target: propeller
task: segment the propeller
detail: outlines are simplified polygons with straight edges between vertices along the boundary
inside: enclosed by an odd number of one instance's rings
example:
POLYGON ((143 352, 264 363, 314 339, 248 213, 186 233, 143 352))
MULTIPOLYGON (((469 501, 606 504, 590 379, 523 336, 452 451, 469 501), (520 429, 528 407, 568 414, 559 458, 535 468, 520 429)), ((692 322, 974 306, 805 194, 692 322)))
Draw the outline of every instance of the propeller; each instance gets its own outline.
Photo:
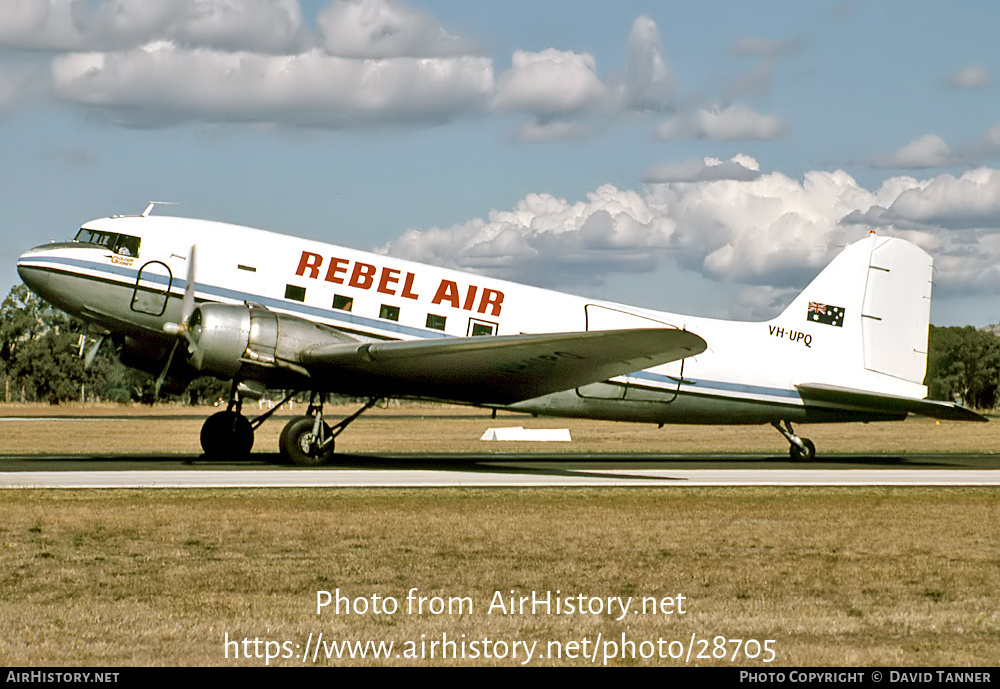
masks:
POLYGON ((190 347, 195 344, 190 328, 191 317, 195 308, 194 304, 196 256, 196 246, 192 245, 189 252, 187 278, 183 296, 180 323, 168 322, 164 323, 163 328, 164 332, 176 336, 176 340, 170 352, 165 365, 156 381, 153 394, 158 397, 162 386, 166 378, 176 352, 182 341, 186 342, 190 347))
POLYGON ((105 333, 105 334, 100 335, 96 342, 86 354, 84 361, 84 370, 89 370, 99 351, 109 334, 105 333))
POLYGON ((84 353, 88 343, 90 326, 88 325, 86 329, 79 335, 79 347, 78 356, 84 359, 84 371, 89 370, 98 352, 106 339, 111 333, 105 332, 99 335, 96 341, 87 352, 85 357, 84 353))

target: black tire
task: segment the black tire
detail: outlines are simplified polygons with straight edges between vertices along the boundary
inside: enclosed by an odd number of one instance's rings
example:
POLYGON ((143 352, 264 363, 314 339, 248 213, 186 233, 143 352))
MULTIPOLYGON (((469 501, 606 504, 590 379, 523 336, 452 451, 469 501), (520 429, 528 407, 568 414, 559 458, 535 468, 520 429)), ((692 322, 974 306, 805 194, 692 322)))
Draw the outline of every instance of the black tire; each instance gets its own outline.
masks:
MULTIPOLYGON (((313 430, 315 422, 314 417, 304 416, 293 419, 287 423, 281 432, 279 439, 279 451, 284 461, 299 466, 315 466, 329 462, 334 454, 334 444, 331 440, 320 452, 313 448, 313 430)), ((326 434, 330 433, 330 428, 324 422, 324 430, 326 434)))
POLYGON ((790 446, 789 452, 792 461, 800 462, 801 461, 812 461, 815 457, 816 453, 815 444, 810 440, 805 438, 801 438, 804 448, 805 449, 801 449, 794 444, 790 446))
POLYGON ((286 449, 292 441, 289 435, 292 428, 302 421, 307 419, 311 421, 313 417, 305 416, 297 416, 288 421, 282 429, 279 435, 279 463, 286 464, 292 463, 292 459, 286 449))
POLYGON ((249 420, 244 416, 234 411, 223 411, 210 416, 203 425, 200 436, 201 445, 206 455, 213 458, 225 458, 237 460, 242 460, 248 458, 254 443, 254 431, 249 420))

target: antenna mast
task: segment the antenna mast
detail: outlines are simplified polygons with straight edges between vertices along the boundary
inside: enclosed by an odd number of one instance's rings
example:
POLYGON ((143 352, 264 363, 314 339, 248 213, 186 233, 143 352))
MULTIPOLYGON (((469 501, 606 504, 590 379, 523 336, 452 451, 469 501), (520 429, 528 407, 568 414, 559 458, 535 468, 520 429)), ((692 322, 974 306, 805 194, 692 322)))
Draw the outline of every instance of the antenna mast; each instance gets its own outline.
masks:
POLYGON ((151 201, 143 212, 142 211, 141 217, 148 217, 157 205, 177 205, 176 202, 151 201))

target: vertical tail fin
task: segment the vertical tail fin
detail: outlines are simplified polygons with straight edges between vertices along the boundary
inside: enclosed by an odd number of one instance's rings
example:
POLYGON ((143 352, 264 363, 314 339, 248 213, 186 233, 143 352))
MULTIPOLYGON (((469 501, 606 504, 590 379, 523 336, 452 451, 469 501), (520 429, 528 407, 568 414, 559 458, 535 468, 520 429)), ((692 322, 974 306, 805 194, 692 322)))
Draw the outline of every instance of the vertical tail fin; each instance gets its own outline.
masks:
POLYGON ((895 394, 922 397, 927 393, 922 384, 926 369, 932 271, 932 259, 926 252, 904 239, 872 236, 850 245, 826 267, 773 323, 780 324, 799 323, 804 331, 807 326, 815 343, 813 352, 829 365, 817 372, 815 357, 809 362, 809 372, 800 371, 808 380, 895 394))

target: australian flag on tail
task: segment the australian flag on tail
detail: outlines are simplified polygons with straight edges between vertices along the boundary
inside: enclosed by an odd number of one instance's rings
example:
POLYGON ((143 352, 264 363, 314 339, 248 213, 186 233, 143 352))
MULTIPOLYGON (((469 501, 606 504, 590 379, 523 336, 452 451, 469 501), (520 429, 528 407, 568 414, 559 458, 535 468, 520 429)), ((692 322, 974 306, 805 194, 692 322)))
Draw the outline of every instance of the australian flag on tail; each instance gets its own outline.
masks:
POLYGON ((811 322, 816 322, 841 327, 843 322, 845 311, 844 307, 835 306, 813 302, 809 302, 807 309, 807 319, 811 322))

